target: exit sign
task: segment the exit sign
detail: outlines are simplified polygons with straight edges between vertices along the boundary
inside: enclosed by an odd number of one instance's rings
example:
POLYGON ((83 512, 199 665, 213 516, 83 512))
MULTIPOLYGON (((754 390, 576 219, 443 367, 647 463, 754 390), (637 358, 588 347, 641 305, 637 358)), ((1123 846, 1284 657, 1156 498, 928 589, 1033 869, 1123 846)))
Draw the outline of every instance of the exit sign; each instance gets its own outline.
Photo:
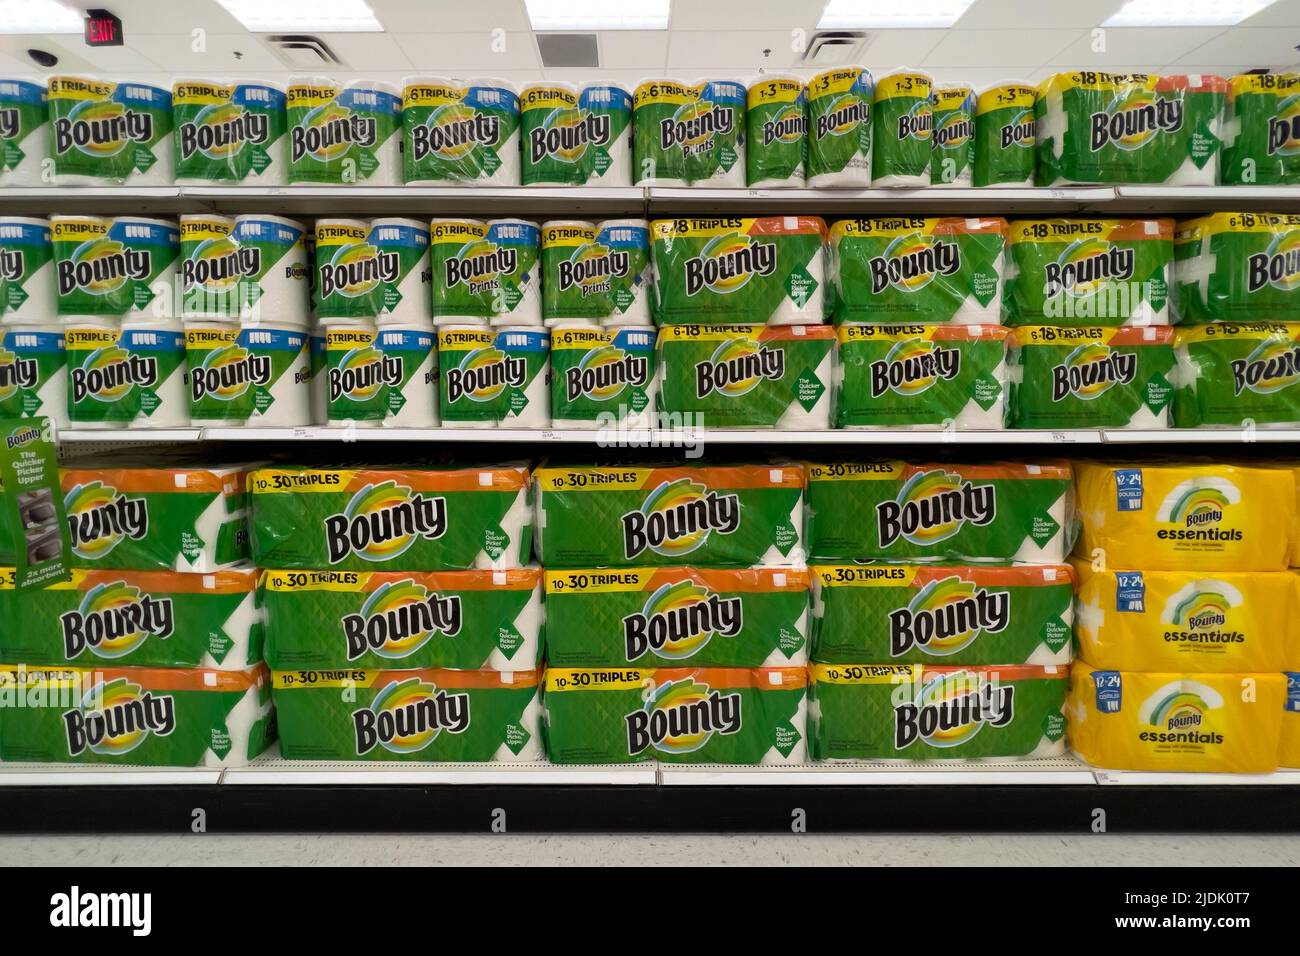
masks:
POLYGON ((89 9, 85 19, 85 40, 88 46, 95 47, 124 45, 121 19, 104 9, 89 9))

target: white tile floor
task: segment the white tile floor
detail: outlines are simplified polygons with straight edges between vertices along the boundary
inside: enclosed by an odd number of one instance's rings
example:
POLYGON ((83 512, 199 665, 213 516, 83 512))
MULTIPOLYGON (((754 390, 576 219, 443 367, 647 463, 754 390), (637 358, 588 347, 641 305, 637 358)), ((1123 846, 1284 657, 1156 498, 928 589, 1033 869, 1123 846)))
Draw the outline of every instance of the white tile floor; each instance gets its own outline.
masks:
POLYGON ((116 836, 0 837, 0 865, 257 865, 454 865, 490 862, 494 865, 674 865, 683 853, 710 858, 715 865, 998 865, 1295 866, 1300 860, 1300 836, 1110 835, 1090 836, 1028 835, 958 836, 940 835, 664 836, 456 836, 428 835, 116 836))

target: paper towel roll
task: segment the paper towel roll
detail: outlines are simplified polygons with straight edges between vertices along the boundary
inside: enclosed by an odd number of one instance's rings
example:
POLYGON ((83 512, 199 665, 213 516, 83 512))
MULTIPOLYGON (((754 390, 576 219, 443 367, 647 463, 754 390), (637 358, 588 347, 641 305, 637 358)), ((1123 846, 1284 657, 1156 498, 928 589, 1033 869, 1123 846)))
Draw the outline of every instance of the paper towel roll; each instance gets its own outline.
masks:
POLYGON ((869 71, 859 66, 845 66, 818 74, 808 81, 808 112, 809 116, 807 173, 808 185, 813 188, 837 187, 869 188, 872 177, 872 158, 874 81, 869 71))
POLYGON ((88 316, 117 316, 127 310, 128 272, 125 258, 111 243, 109 236, 113 221, 105 217, 52 215, 50 219, 51 244, 54 261, 57 310, 60 316, 70 320, 88 316))
POLYGON ((930 165, 933 137, 933 111, 930 97, 934 82, 929 75, 911 69, 899 69, 882 76, 875 84, 873 154, 873 187, 920 187, 930 185, 930 165))
POLYGON ((431 305, 435 323, 439 327, 446 325, 475 324, 486 326, 491 315, 491 289, 480 290, 480 286, 489 286, 498 269, 500 251, 487 243, 487 223, 480 220, 457 218, 434 218, 430 225, 431 305))
POLYGON ((263 360, 262 374, 269 370, 271 380, 260 384, 253 396, 252 413, 247 423, 254 426, 279 427, 298 427, 312 424, 315 420, 312 405, 311 382, 311 345, 307 328, 294 323, 276 323, 272 321, 254 321, 245 319, 242 324, 240 342, 254 358, 263 360))
POLYGON ((255 184, 260 186, 283 185, 286 180, 286 104, 284 88, 264 82, 222 83, 201 79, 185 79, 172 82, 172 95, 175 130, 175 177, 178 182, 205 185, 255 184))
POLYGON ((975 124, 976 98, 972 88, 965 84, 945 84, 933 88, 931 96, 933 119, 931 165, 931 185, 946 187, 968 187, 972 185, 975 156, 975 124))
POLYGON ((532 355, 540 349, 546 353, 539 370, 532 374, 524 386, 523 395, 527 401, 521 405, 513 404, 500 423, 501 428, 548 428, 551 424, 550 393, 550 362, 549 358, 550 334, 547 329, 531 326, 512 326, 499 329, 497 333, 497 347, 509 357, 516 353, 532 355))
POLYGON ((401 95, 394 85, 375 81, 350 81, 342 84, 328 77, 292 77, 287 88, 286 104, 289 147, 288 182, 331 185, 360 184, 371 186, 395 185, 401 183, 401 95))
POLYGON ((386 427, 435 427, 439 424, 438 407, 436 331, 431 320, 422 322, 400 323, 384 323, 379 326, 377 342, 386 366, 385 376, 388 383, 388 405, 382 425, 386 427))
POLYGON ((520 134, 522 154, 521 183, 525 186, 583 185, 587 173, 583 161, 588 150, 592 148, 595 130, 588 117, 578 110, 578 86, 558 80, 525 84, 520 89, 520 134))
POLYGON ((594 222, 575 220, 553 220, 543 223, 541 231, 540 265, 544 323, 549 326, 568 321, 599 321, 606 317, 610 305, 601 289, 605 272, 612 272, 612 258, 602 254, 597 245, 597 227, 594 222))
POLYGON ((50 128, 46 89, 44 83, 17 79, 0 79, 0 110, 6 121, 0 127, 0 186, 15 186, 28 187, 42 185, 41 173, 44 162, 50 154, 49 139, 50 128))
POLYGON ((802 187, 804 182, 808 121, 808 92, 803 79, 792 74, 765 73, 747 87, 746 136, 746 183, 751 188, 802 187))
POLYGON ((316 221, 314 229, 315 242, 314 269, 314 307, 319 320, 348 319, 373 321, 378 312, 382 280, 382 264, 377 260, 376 251, 369 241, 370 225, 368 221, 357 219, 323 218, 316 221))
POLYGON ((189 405, 186 383, 185 339, 183 322, 179 318, 157 319, 135 315, 124 318, 121 328, 121 347, 130 355, 155 364, 157 369, 152 385, 138 384, 137 410, 130 424, 149 428, 170 428, 185 427, 190 424, 189 405))
POLYGON ((656 329, 650 326, 605 328, 591 321, 561 320, 551 327, 551 405, 553 424, 558 427, 594 430, 614 426, 626 428, 648 427, 654 420, 655 402, 656 329))
POLYGON ((394 325, 421 324, 432 321, 431 280, 428 224, 419 220, 390 217, 371 220, 368 242, 378 250, 381 260, 381 274, 397 276, 391 280, 385 278, 378 300, 379 308, 378 321, 380 325, 394 325))
POLYGON ((357 176, 355 182, 369 186, 400 186, 404 181, 402 169, 401 108, 401 89, 394 84, 370 80, 353 80, 345 84, 339 98, 340 103, 352 102, 354 111, 373 114, 380 137, 379 145, 369 148, 375 164, 368 173, 367 168, 371 166, 364 153, 357 160, 357 176))
POLYGON ((483 104, 501 111, 512 121, 507 123, 510 132, 503 138, 499 138, 495 151, 498 162, 483 166, 485 174, 474 181, 478 185, 501 186, 519 186, 521 181, 521 154, 519 124, 519 102, 518 91, 512 83, 503 79, 488 77, 480 77, 466 80, 465 102, 476 105, 483 104))
MULTIPOLYGON (((1222 132, 1223 106, 1227 91, 1227 81, 1221 77, 1207 74, 1192 74, 1183 76, 1163 76, 1162 80, 1181 89, 1184 94, 1184 108, 1190 120, 1192 111, 1189 107, 1191 99, 1211 101, 1209 109, 1197 110, 1197 128, 1189 134, 1193 137, 1210 137, 1217 145, 1222 132)), ((1172 186, 1213 186, 1219 183, 1221 149, 1210 147, 1208 159, 1203 153, 1197 156, 1187 155, 1163 184, 1172 186)))
POLYGON ((122 98, 128 110, 149 110, 154 126, 153 135, 149 140, 136 144, 135 170, 127 180, 131 186, 172 186, 175 180, 174 170, 175 162, 171 92, 167 89, 127 80, 118 85, 127 89, 122 98))
POLYGON ((980 187, 996 185, 1033 185, 1036 154, 1034 109, 1036 97, 1035 86, 1023 80, 1004 80, 985 87, 979 92, 976 103, 975 126, 976 147, 973 184, 980 187))
POLYGON ((0 358, 0 418, 25 418, 39 415, 49 417, 59 428, 68 426, 67 403, 67 368, 63 326, 56 321, 50 323, 7 324, 3 330, 3 351, 0 358))
POLYGON ((288 184, 289 138, 287 134, 286 91, 282 84, 261 80, 249 80, 234 84, 232 102, 249 116, 256 135, 245 149, 250 155, 236 166, 236 179, 247 184, 262 186, 282 186, 288 184))
MULTIPOLYGON (((116 414, 115 401, 97 401, 96 397, 106 389, 100 373, 91 370, 120 365, 120 357, 115 352, 121 332, 120 318, 91 315, 66 315, 61 317, 68 367, 66 405, 70 426, 82 429, 116 430, 128 428, 128 416, 116 414)), ((130 385, 124 385, 103 396, 109 400, 114 394, 119 397, 130 389, 130 385)))
POLYGON ((540 242, 540 231, 536 223, 520 219, 497 219, 486 222, 488 243, 505 254, 496 278, 497 283, 490 296, 491 313, 490 324, 496 326, 542 325, 540 242))
POLYGON ((130 279, 121 289, 125 294, 125 316, 147 317, 151 320, 168 319, 179 315, 180 254, 179 231, 176 221, 119 215, 113 221, 108 234, 109 240, 120 244, 130 279))
MULTIPOLYGON (((438 325, 439 405, 439 416, 442 427, 480 430, 497 428, 500 420, 484 406, 496 395, 482 395, 483 402, 476 402, 467 394, 452 394, 451 387, 462 364, 474 363, 473 352, 494 348, 497 330, 489 330, 485 324, 448 322, 438 325)), ((476 394, 485 390, 475 389, 476 394)))
POLYGON ((588 150, 586 184, 605 187, 629 187, 633 184, 632 155, 632 97, 630 92, 622 86, 603 81, 588 81, 579 87, 579 109, 595 117, 596 130, 604 133, 605 141, 588 150))
POLYGON ((49 78, 50 135, 55 185, 97 185, 129 183, 134 186, 172 185, 174 177, 171 92, 146 83, 131 81, 109 81, 96 78, 57 76, 49 78), (124 122, 115 124, 95 123, 96 117, 104 111, 122 118, 124 122))
POLYGON ((387 384, 384 378, 385 367, 382 354, 376 345, 377 331, 373 320, 327 318, 320 322, 325 336, 327 389, 327 424, 354 427, 379 427, 387 410, 387 384))
POLYGON ((599 222, 597 230, 597 243, 614 251, 626 254, 628 265, 626 273, 611 278, 611 310, 602 321, 607 327, 653 325, 651 298, 654 284, 651 264, 649 223, 641 219, 616 219, 599 222))
POLYGON ((232 235, 236 224, 234 218, 212 213, 181 215, 179 224, 181 269, 180 276, 181 315, 185 318, 230 319, 239 315, 241 286, 247 266, 248 257, 242 255, 232 235))
MULTIPOLYGON (((0 221, 0 317, 6 323, 43 323, 54 319, 57 313, 56 281, 49 219, 4 216, 0 221)), ((0 81, 1 90, 6 81, 0 81)))
POLYGON ((633 159, 632 180, 639 186, 685 187, 690 185, 687 173, 687 164, 681 148, 663 142, 663 130, 677 112, 695 101, 695 91, 683 81, 664 78, 643 79, 636 85, 633 96, 633 132, 632 137, 633 159))
POLYGON ((258 265, 251 277, 246 278, 240 318, 245 324, 254 325, 261 323, 305 329, 309 325, 312 275, 307 248, 307 239, 311 235, 304 224, 296 220, 267 214, 246 214, 235 217, 232 236, 241 249, 256 249, 258 265))
POLYGON ((714 149, 704 154, 697 154, 693 164, 688 157, 688 176, 691 185, 707 188, 744 188, 746 184, 746 145, 743 133, 747 93, 744 84, 729 80, 699 79, 695 84, 697 91, 696 97, 701 113, 723 113, 730 111, 729 123, 734 124, 733 128, 725 129, 725 122, 712 136, 714 149), (704 169, 700 170, 699 158, 706 155, 710 157, 704 169))

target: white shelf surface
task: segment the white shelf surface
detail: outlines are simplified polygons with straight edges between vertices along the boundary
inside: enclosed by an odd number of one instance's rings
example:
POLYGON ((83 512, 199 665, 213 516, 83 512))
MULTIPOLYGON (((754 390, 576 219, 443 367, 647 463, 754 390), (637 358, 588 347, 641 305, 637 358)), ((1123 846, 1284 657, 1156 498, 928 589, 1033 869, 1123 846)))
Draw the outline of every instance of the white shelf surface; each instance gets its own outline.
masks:
POLYGON ((1300 187, 1274 186, 1220 186, 1184 187, 1131 185, 1114 187, 1112 199, 1101 206, 1101 211, 1133 213, 1133 212, 1182 213, 1214 210, 1233 211, 1238 209, 1267 212, 1295 212, 1300 206, 1300 187))
POLYGON ((1142 430, 1104 429, 1103 440, 1110 444, 1191 443, 1221 444, 1226 443, 1287 443, 1300 441, 1300 428, 1273 428, 1260 426, 1253 429, 1237 428, 1207 428, 1152 430, 1142 430))
POLYGON ((464 186, 433 187, 420 185, 380 187, 346 185, 259 187, 181 186, 181 196, 187 203, 220 211, 334 215, 350 212, 403 214, 424 213, 432 215, 484 213, 505 216, 548 214, 558 215, 565 212, 639 216, 646 206, 646 194, 643 188, 484 187, 464 186))
POLYGON ((661 783, 667 786, 818 786, 969 785, 1091 785, 1095 783, 1093 771, 1075 757, 1068 756, 1021 761, 896 761, 874 760, 763 766, 691 765, 663 764, 660 769, 661 783))
POLYGON ((104 430, 94 429, 62 428, 57 433, 57 440, 63 443, 140 442, 166 443, 199 441, 202 437, 202 429, 195 427, 160 429, 141 428, 104 430))
POLYGON ((211 785, 220 783, 223 771, 215 768, 181 768, 130 766, 118 766, 0 762, 0 786, 142 786, 211 785))
POLYGON ((1178 786, 1237 785, 1300 786, 1300 770, 1281 770, 1266 774, 1208 773, 1184 773, 1093 769, 1097 783, 1103 785, 1134 786, 1178 786))
POLYGON ((281 758, 277 745, 245 767, 225 769, 222 779, 224 785, 587 785, 653 785, 658 782, 655 764, 637 764, 604 766, 558 765, 541 762, 457 764, 453 763, 431 763, 300 761, 281 758))
POLYGON ((995 186, 982 188, 939 187, 917 188, 732 189, 649 187, 649 208, 651 215, 691 212, 725 213, 736 210, 764 210, 770 213, 823 212, 853 215, 888 212, 912 215, 922 212, 981 212, 991 214, 1040 211, 1077 211, 1094 206, 1105 206, 1114 200, 1114 190, 1109 187, 1082 187, 1052 188, 995 186))

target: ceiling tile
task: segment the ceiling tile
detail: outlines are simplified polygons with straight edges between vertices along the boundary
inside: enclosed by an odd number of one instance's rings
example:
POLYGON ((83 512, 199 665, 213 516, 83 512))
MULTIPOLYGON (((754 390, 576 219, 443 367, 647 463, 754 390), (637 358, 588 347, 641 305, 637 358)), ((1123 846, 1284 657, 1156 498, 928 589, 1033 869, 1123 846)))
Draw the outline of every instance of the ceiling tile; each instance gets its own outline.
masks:
POLYGON ((720 33, 711 31, 672 31, 669 42, 667 64, 668 71, 721 72, 732 75, 736 71, 756 72, 761 66, 789 67, 797 56, 791 48, 791 37, 787 31, 753 31, 745 30, 720 33))
POLYGON ((944 38, 948 31, 936 30, 887 29, 876 31, 869 35, 864 57, 873 75, 880 76, 901 67, 914 67, 923 62, 929 54, 944 38))
POLYGON ((79 2, 71 5, 85 7, 106 6, 123 21, 123 34, 130 39, 133 35, 189 33, 200 28, 212 33, 233 33, 246 32, 244 26, 214 0, 113 0, 106 4, 79 2))
POLYGON ((163 69, 200 78, 231 72, 244 73, 255 71, 276 73, 285 71, 285 65, 255 37, 245 32, 238 34, 207 34, 205 39, 206 47, 202 53, 193 50, 194 38, 189 34, 165 34, 129 35, 129 45, 163 69))
POLYGON ((1288 66, 1297 61, 1296 45, 1298 32, 1281 29, 1249 28, 1239 27, 1222 33, 1200 46, 1186 52, 1177 62, 1195 62, 1204 66, 1242 70, 1257 68, 1278 68, 1288 66))
POLYGON ((609 81, 623 84, 630 93, 640 81, 659 74, 650 74, 643 70, 601 69, 587 69, 565 68, 563 69, 548 69, 543 71, 545 79, 579 83, 591 81, 609 81))
POLYGON ((1243 21, 1239 26, 1249 28, 1275 26, 1300 26, 1300 0, 1279 0, 1255 15, 1243 21))
POLYGON ((937 85, 963 83, 968 84, 978 92, 992 85, 1007 82, 1020 82, 1025 83, 1034 82, 1032 68, 1011 69, 1005 68, 976 68, 962 67, 958 68, 939 66, 931 67, 927 66, 924 70, 931 75, 937 85))
POLYGON ((779 30, 787 32, 796 29, 810 30, 815 28, 827 0, 714 0, 700 1, 674 0, 671 9, 670 26, 672 30, 698 31, 703 30, 727 31, 742 27, 746 30, 779 30))
POLYGON ((604 31, 599 34, 599 45, 601 64, 622 70, 648 69, 657 73, 665 68, 669 41, 669 31, 604 31))
POLYGON ((989 68, 1000 64, 1007 67, 1029 67, 1041 65, 1075 41, 1087 35, 1081 30, 968 30, 949 30, 923 61, 926 66, 989 68))
POLYGON ((112 80, 135 78, 142 72, 157 72, 161 66, 131 47, 88 47, 76 35, 59 38, 64 42, 41 42, 40 47, 59 56, 63 61, 65 52, 88 65, 92 70, 102 73, 112 80))
POLYGON ((1107 28, 1100 37, 1105 43, 1104 52, 1093 51, 1094 40, 1090 31, 1079 39, 1045 61, 1067 68, 1100 68, 1115 71, 1115 64, 1134 63, 1147 64, 1147 69, 1176 60, 1224 31, 1221 27, 1184 28, 1107 28))
POLYGON ((537 69, 541 67, 535 38, 531 32, 506 33, 499 41, 484 33, 463 33, 451 34, 431 33, 395 35, 395 41, 415 68, 421 72, 436 75, 444 75, 451 72, 463 75, 467 70, 477 75, 489 75, 516 70, 537 69))
POLYGON ((1123 5, 1123 0, 1020 0, 977 0, 954 25, 957 30, 978 29, 1079 28, 1097 26, 1123 5))
POLYGON ((454 2, 447 0, 416 2, 412 0, 366 0, 388 33, 466 33, 475 32, 490 33, 498 28, 507 32, 532 30, 523 0, 471 0, 467 2, 454 2))
POLYGON ((324 33, 317 34, 337 55, 346 68, 356 71, 378 70, 391 71, 412 67, 412 63, 394 37, 386 33, 364 32, 324 33))

